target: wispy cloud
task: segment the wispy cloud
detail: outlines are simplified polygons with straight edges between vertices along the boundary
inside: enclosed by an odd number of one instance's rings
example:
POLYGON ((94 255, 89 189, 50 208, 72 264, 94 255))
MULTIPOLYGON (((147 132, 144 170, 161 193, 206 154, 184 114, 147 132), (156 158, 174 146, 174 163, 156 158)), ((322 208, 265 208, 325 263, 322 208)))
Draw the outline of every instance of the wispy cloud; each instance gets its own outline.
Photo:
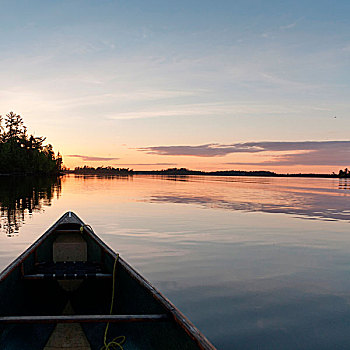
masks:
MULTIPOLYGON (((90 106, 105 106, 116 105, 121 103, 125 104, 135 102, 140 102, 159 101, 167 99, 176 99, 196 95, 197 91, 159 90, 152 89, 148 90, 136 90, 130 89, 125 92, 120 91, 112 92, 114 93, 109 92, 98 94, 87 94, 83 96, 63 99, 59 100, 59 102, 55 101, 51 101, 57 110, 61 110, 90 106)), ((127 113, 121 113, 116 116, 106 117, 109 119, 131 119, 139 113, 129 112, 127 113)), ((79 81, 84 84, 86 83, 91 84, 103 84, 100 82, 92 79, 88 81, 79 81)), ((66 78, 63 82, 68 83, 80 78, 66 78)))
POLYGON ((150 110, 143 110, 120 113, 114 114, 108 117, 111 119, 139 119, 148 118, 163 117, 186 116, 204 115, 215 114, 224 114, 229 113, 233 111, 233 107, 225 104, 219 103, 191 103, 193 104, 171 105, 163 106, 159 108, 153 108, 150 110))
POLYGON ((113 103, 117 101, 127 102, 140 101, 153 101, 158 100, 179 98, 183 97, 196 95, 196 91, 165 90, 158 90, 154 89, 146 90, 134 90, 130 89, 129 91, 125 92, 120 91, 111 93, 106 93, 95 95, 88 95, 71 99, 67 99, 63 102, 66 107, 77 107, 82 105, 91 104, 93 105, 113 103))
POLYGON ((140 148, 138 150, 151 154, 173 156, 217 157, 225 156, 229 154, 240 153, 289 152, 288 154, 270 155, 273 160, 250 163, 225 163, 228 164, 265 165, 331 165, 348 166, 350 162, 350 141, 301 141, 297 142, 252 142, 228 144, 229 145, 213 143, 196 146, 156 146, 140 148), (291 154, 290 152, 296 152, 291 154))
POLYGON ((275 28, 268 31, 263 32, 261 35, 261 37, 265 38, 269 38, 273 37, 279 33, 284 31, 289 30, 297 26, 298 22, 301 21, 301 18, 290 23, 276 27, 275 28))
POLYGON ((294 21, 296 22, 293 22, 289 24, 282 26, 280 26, 280 29, 285 30, 285 29, 289 29, 293 28, 297 25, 298 21, 294 21))
POLYGON ((118 113, 107 116, 108 119, 118 120, 129 119, 139 119, 161 117, 195 116, 218 115, 259 115, 263 114, 270 115, 279 115, 300 112, 306 108, 300 105, 296 111, 295 106, 260 104, 256 104, 249 102, 235 103, 235 104, 223 102, 214 102, 210 103, 195 103, 171 105, 162 106, 157 108, 138 110, 127 112, 118 113))
POLYGON ((248 147, 242 146, 244 144, 230 145, 222 145, 213 143, 211 144, 207 144, 196 146, 156 146, 140 148, 137 150, 152 154, 161 155, 184 156, 211 157, 224 156, 231 153, 244 152, 252 153, 255 152, 261 152, 261 149, 252 147, 248 147))
POLYGON ((65 155, 65 157, 69 157, 80 158, 84 161, 108 161, 117 160, 121 158, 113 157, 98 157, 94 156, 78 155, 65 155))

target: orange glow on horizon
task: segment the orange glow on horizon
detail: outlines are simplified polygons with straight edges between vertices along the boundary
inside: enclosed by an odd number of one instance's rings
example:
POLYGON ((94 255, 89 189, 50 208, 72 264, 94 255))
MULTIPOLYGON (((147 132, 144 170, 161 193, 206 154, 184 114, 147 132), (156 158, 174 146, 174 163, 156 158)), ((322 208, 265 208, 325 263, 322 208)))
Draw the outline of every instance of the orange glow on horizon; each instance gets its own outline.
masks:
POLYGON ((184 159, 184 157, 178 158, 171 163, 167 161, 159 162, 158 161, 153 162, 149 162, 142 159, 135 160, 123 163, 118 163, 115 161, 83 161, 68 157, 64 157, 64 165, 72 170, 76 167, 81 167, 85 165, 93 167, 106 166, 111 166, 117 168, 127 168, 139 171, 144 170, 159 170, 171 168, 186 168, 191 170, 212 171, 237 170, 244 171, 269 171, 286 174, 309 173, 330 174, 333 172, 338 173, 340 169, 345 168, 340 166, 326 165, 319 166, 313 165, 292 165, 288 166, 266 165, 262 164, 258 165, 242 164, 244 162, 239 162, 240 164, 225 164, 222 159, 215 158, 214 161, 210 162, 208 160, 204 161, 201 159, 197 161, 184 159))

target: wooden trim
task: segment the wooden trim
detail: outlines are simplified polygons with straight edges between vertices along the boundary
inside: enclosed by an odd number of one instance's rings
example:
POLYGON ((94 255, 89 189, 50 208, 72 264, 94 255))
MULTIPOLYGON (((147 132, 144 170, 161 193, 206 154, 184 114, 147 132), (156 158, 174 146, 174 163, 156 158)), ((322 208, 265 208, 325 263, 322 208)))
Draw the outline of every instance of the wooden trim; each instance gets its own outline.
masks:
POLYGON ((115 323, 138 322, 146 322, 163 321, 169 319, 166 314, 151 314, 149 315, 70 315, 48 316, 12 316, 0 317, 0 323, 56 323, 103 323, 108 322, 115 323))

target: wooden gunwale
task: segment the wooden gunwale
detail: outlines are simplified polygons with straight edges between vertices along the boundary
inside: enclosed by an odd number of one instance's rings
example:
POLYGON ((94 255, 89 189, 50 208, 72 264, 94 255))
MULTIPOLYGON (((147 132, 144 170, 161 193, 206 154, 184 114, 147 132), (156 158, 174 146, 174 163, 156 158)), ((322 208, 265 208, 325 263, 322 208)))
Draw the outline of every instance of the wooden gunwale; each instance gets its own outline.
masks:
POLYGON ((120 262, 123 266, 128 272, 132 278, 136 279, 140 284, 150 291, 154 298, 167 308, 167 309, 172 316, 174 320, 180 327, 184 329, 189 336, 193 339, 202 350, 217 350, 198 329, 183 314, 165 297, 158 291, 146 280, 135 270, 127 263, 126 263, 122 258, 120 262))
POLYGON ((31 323, 29 324, 36 323, 98 323, 102 322, 103 323, 107 322, 114 323, 139 322, 152 321, 163 321, 169 319, 168 314, 150 314, 148 315, 70 315, 48 316, 12 316, 0 317, 0 323, 31 323))

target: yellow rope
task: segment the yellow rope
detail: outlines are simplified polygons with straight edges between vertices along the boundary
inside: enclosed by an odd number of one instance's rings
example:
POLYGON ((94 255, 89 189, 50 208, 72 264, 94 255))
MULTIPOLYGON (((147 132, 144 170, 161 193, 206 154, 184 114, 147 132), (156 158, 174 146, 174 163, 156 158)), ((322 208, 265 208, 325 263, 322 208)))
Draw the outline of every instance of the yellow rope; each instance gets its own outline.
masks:
MULTIPOLYGON (((106 327, 104 335, 104 344, 101 348, 101 350, 123 350, 122 344, 125 342, 126 338, 125 336, 120 336, 116 337, 109 342, 107 344, 107 335, 109 327, 109 321, 106 326, 106 327)), ((119 254, 117 254, 115 260, 113 268, 113 274, 112 297, 111 301, 110 312, 109 314, 112 315, 115 293, 115 277, 116 267, 119 256, 119 254)))
MULTIPOLYGON (((100 350, 124 350, 122 346, 126 340, 126 336, 120 336, 116 337, 109 342, 107 344, 107 335, 109 327, 109 322, 108 322, 105 329, 104 336, 104 345, 102 346, 100 350)), ((110 313, 108 314, 112 315, 114 303, 115 293, 115 283, 116 267, 119 256, 117 253, 114 263, 113 269, 112 294, 111 300, 110 313)), ((84 229, 84 227, 88 227, 93 233, 93 228, 89 225, 84 225, 86 224, 80 226, 80 232, 83 233, 84 229)))

